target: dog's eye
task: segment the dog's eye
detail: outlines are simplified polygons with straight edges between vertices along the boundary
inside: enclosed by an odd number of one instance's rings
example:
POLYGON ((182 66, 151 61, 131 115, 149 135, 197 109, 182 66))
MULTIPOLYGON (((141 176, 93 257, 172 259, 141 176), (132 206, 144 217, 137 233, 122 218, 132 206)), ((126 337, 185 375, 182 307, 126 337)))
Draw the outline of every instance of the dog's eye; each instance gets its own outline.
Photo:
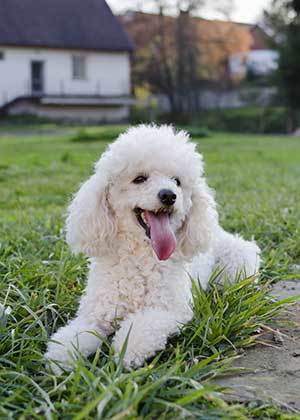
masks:
POLYGON ((175 177, 173 178, 177 186, 180 187, 181 186, 181 182, 179 178, 175 177))
POLYGON ((132 182, 136 184, 140 184, 146 181, 147 181, 148 177, 145 175, 140 175, 136 177, 132 182))

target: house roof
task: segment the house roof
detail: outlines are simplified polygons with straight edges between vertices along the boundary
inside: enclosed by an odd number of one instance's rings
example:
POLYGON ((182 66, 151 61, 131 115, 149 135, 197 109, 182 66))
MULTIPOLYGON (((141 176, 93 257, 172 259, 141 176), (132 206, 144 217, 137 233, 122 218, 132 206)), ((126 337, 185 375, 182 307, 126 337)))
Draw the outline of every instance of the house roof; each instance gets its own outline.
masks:
POLYGON ((0 45, 11 46, 25 46, 72 49, 115 51, 133 51, 133 44, 118 20, 112 13, 105 0, 0 0, 0 45))

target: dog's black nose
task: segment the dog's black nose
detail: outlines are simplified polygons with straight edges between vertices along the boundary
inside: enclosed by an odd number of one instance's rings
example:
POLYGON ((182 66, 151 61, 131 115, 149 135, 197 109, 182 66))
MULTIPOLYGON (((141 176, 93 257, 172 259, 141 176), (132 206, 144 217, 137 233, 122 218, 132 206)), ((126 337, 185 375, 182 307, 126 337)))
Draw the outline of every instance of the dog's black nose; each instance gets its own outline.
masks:
POLYGON ((159 191, 158 196, 162 204, 167 205, 169 206, 174 204, 176 200, 176 195, 173 191, 166 189, 161 189, 163 190, 159 191))

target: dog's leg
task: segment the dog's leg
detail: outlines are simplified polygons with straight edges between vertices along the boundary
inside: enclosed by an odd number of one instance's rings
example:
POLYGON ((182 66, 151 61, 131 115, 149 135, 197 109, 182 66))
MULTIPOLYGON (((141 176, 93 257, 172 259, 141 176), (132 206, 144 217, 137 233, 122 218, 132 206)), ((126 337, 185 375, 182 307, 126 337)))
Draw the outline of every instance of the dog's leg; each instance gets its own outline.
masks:
POLYGON ((213 251, 216 263, 216 264, 220 269, 224 269, 224 273, 230 282, 233 282, 239 278, 244 278, 256 274, 258 271, 260 263, 260 250, 254 241, 246 241, 240 236, 231 234, 220 228, 220 234, 214 242, 213 251))
POLYGON ((246 241, 241 236, 232 234, 224 231, 220 226, 215 233, 211 248, 208 253, 200 254, 193 259, 191 267, 191 274, 192 278, 200 280, 202 287, 206 288, 211 274, 216 270, 221 271, 220 280, 227 278, 230 284, 239 279, 251 276, 258 272, 260 264, 260 250, 254 241, 246 241))
POLYGON ((117 361, 128 335, 128 341, 126 350, 123 361, 125 368, 137 367, 143 364, 144 360, 154 355, 156 352, 165 348, 168 337, 178 331, 180 325, 188 321, 191 315, 181 315, 158 309, 146 309, 142 312, 133 313, 125 320, 121 323, 121 327, 116 333, 114 340, 114 347, 117 361))
POLYGON ((104 330, 100 328, 96 324, 91 322, 82 316, 78 316, 78 317, 70 321, 66 326, 62 327, 51 337, 45 357, 49 361, 50 367, 54 372, 54 373, 58 375, 62 373, 62 369, 70 370, 79 353, 86 357, 91 354, 94 353, 101 344, 101 337, 107 335, 104 330))

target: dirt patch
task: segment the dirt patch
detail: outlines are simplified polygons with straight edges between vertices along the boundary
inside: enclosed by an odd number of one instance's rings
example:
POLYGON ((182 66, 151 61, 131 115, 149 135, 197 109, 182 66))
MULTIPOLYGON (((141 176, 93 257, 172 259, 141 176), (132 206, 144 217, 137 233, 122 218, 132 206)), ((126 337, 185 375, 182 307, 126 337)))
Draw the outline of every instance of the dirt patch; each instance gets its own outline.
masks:
MULTIPOLYGON (((233 367, 242 369, 242 372, 216 380, 219 385, 229 388, 226 393, 226 399, 233 401, 244 402, 254 400, 258 400, 262 401, 271 400, 292 410, 300 414, 300 302, 291 307, 280 322, 280 327, 275 327, 265 332, 259 340, 262 344, 258 344, 254 347, 246 350, 244 354, 234 362, 233 367)), ((272 292, 273 296, 279 299, 283 299, 295 295, 300 295, 300 280, 280 282, 276 284, 272 292)))

